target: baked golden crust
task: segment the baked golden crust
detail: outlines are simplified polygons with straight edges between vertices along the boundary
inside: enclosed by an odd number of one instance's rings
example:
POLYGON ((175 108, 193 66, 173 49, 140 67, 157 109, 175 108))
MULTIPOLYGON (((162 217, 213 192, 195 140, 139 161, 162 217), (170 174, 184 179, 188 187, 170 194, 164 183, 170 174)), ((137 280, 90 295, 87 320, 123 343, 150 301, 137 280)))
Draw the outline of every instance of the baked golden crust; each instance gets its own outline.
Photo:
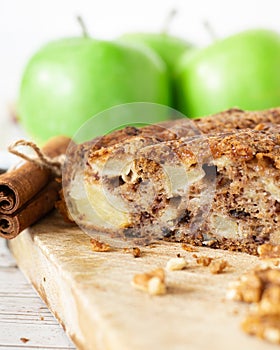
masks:
POLYGON ((265 123, 280 124, 280 108, 275 108, 267 110, 261 111, 245 111, 238 109, 233 108, 223 112, 207 117, 194 120, 195 124, 203 133, 208 134, 219 132, 225 132, 233 130, 248 129, 252 129, 256 127, 259 123, 265 123))
POLYGON ((171 140, 203 134, 212 134, 229 132, 244 129, 253 129, 264 122, 264 127, 270 124, 280 124, 280 107, 262 111, 255 111, 251 112, 233 108, 207 117, 196 119, 177 119, 146 126, 141 128, 133 127, 128 127, 97 138, 82 145, 80 145, 81 151, 80 155, 85 153, 87 149, 97 150, 105 147, 109 147, 115 144, 117 144, 136 136, 142 136, 146 138, 154 138, 158 142, 171 140))
POLYGON ((68 157, 66 165, 66 169, 64 169, 64 179, 68 182, 72 176, 71 172, 67 171, 69 162, 77 164, 82 163, 87 156, 88 152, 112 146, 128 140, 137 136, 142 136, 145 138, 153 138, 153 142, 155 143, 203 134, 213 134, 230 132, 242 129, 267 128, 272 124, 280 124, 280 108, 276 108, 262 111, 251 112, 233 108, 211 116, 198 119, 178 119, 159 123, 140 128, 132 127, 128 127, 94 139, 88 142, 77 145, 73 142, 68 149, 68 157))

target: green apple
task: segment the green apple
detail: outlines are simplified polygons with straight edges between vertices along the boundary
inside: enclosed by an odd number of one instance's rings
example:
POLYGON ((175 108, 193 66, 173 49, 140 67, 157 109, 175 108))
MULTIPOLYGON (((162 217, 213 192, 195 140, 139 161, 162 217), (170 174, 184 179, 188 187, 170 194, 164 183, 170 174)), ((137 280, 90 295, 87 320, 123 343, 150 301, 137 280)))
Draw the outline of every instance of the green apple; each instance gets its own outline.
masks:
MULTIPOLYGON (((169 81, 166 67, 163 61, 149 48, 136 47, 132 45, 123 43, 97 40, 87 37, 58 40, 47 45, 37 52, 28 63, 23 75, 19 94, 18 107, 19 118, 29 134, 39 141, 45 141, 50 137, 58 134, 73 135, 83 123, 96 114, 115 105, 132 102, 150 102, 167 105, 170 103, 169 81)), ((98 123, 99 130, 95 130, 95 134, 103 134, 109 126, 104 119, 104 128, 98 123)), ((155 116, 152 122, 157 122, 159 117, 155 116)))
POLYGON ((272 31, 261 29, 256 29, 243 32, 219 41, 204 49, 198 50, 192 54, 187 54, 182 56, 179 63, 176 80, 177 102, 176 108, 189 117, 198 117, 214 113, 232 107, 237 107, 248 110, 264 109, 280 105, 280 35, 272 31))
POLYGON ((123 35, 120 39, 131 43, 142 44, 149 47, 155 51, 162 59, 166 64, 169 71, 172 75, 176 71, 177 61, 182 55, 184 53, 194 47, 190 43, 178 37, 172 36, 164 32, 162 33, 128 33, 123 35))
POLYGON ((171 96, 171 100, 170 105, 175 109, 177 105, 177 97, 175 93, 176 89, 174 76, 177 69, 178 61, 182 55, 186 52, 193 50, 193 46, 186 41, 180 38, 170 35, 165 32, 160 33, 130 33, 123 35, 119 40, 129 42, 132 44, 149 47, 157 53, 160 58, 164 61, 167 67, 169 76, 171 96))

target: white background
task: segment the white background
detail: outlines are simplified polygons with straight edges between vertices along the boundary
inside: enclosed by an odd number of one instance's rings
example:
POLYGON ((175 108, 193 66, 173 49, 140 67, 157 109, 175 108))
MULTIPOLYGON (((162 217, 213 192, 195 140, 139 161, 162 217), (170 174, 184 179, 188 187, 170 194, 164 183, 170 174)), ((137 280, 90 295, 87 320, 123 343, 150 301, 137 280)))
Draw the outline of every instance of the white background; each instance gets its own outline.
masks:
POLYGON ((7 131, 7 110, 16 100, 19 83, 23 68, 30 56, 41 46, 51 40, 63 37, 80 35, 80 29, 74 17, 78 14, 82 15, 92 36, 99 38, 111 39, 125 32, 138 31, 160 31, 168 12, 173 8, 178 9, 178 14, 170 26, 170 33, 180 36, 201 46, 210 44, 212 40, 202 24, 206 20, 211 23, 218 37, 223 37, 248 28, 264 27, 280 31, 280 0, 237 0, 233 1, 221 0, 143 0, 139 1, 117 0, 20 0, 0 0, 0 121, 0 148, 18 135, 7 131))

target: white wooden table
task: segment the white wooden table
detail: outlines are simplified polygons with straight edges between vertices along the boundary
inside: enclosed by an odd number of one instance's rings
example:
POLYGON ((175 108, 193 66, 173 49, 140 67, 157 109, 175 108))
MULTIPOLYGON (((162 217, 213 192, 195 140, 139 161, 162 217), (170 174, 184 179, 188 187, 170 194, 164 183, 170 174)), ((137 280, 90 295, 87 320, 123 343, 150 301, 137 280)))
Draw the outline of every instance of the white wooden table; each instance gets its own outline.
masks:
POLYGON ((50 312, 18 268, 6 245, 6 241, 0 238, 0 349, 11 350, 27 349, 29 350, 40 349, 53 350, 76 349, 50 312))
MULTIPOLYGON (((5 240, 0 237, 0 350, 39 349, 53 350, 76 349, 68 338, 61 327, 49 311, 38 295, 17 267, 15 261, 9 251, 5 240), (24 339, 29 340, 24 343, 24 339)), ((17 139, 25 137, 23 131, 13 123, 9 115, 9 111, 8 104, 0 100, 0 168, 7 168, 17 160, 6 154, 7 146, 17 139)))

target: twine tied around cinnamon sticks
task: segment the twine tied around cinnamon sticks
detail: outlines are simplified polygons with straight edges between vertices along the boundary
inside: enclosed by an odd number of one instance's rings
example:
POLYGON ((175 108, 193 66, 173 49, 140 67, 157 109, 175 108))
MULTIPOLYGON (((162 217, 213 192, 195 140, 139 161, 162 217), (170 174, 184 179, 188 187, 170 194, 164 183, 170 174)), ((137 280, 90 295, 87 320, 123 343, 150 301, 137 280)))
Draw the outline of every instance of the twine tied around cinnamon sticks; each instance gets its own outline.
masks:
POLYGON ((13 144, 8 147, 8 151, 13 154, 25 160, 47 169, 51 171, 55 176, 60 177, 61 175, 61 166, 65 158, 65 154, 61 154, 53 158, 48 156, 34 143, 30 141, 22 140, 18 140, 13 144))
POLYGON ((66 151, 70 141, 69 137, 59 136, 51 139, 41 150, 36 144, 31 142, 22 140, 18 141, 8 148, 12 153, 17 155, 26 160, 24 164, 18 168, 10 171, 4 174, 0 175, 0 236, 9 239, 16 237, 22 231, 37 221, 51 210, 54 206, 55 202, 59 197, 60 183, 55 179, 61 177, 61 165, 64 159, 66 151))

